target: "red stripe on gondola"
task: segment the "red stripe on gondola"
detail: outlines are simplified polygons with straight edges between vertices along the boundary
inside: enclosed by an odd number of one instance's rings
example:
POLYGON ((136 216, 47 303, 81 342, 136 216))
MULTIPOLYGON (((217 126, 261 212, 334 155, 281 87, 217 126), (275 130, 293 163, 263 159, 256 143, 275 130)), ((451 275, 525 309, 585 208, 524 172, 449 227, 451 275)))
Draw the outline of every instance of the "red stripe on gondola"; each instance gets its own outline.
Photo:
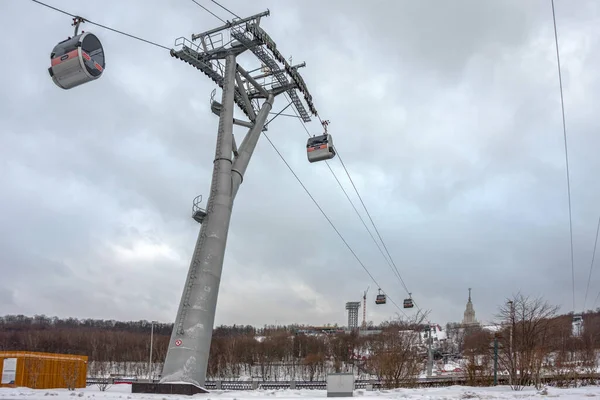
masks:
POLYGON ((78 51, 76 49, 64 55, 56 57, 51 60, 51 66, 55 66, 63 62, 73 58, 77 56, 78 51))
POLYGON ((315 150, 324 149, 328 146, 325 144, 323 145, 322 145, 314 147, 308 148, 308 152, 314 151, 315 150))

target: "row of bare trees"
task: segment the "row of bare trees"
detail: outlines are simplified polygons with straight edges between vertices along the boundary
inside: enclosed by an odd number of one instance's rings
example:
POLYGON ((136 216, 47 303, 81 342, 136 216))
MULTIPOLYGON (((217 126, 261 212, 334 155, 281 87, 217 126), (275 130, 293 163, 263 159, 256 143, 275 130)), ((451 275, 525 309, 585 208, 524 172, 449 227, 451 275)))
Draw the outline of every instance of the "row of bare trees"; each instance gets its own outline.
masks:
POLYGON ((579 377, 594 378, 598 365, 598 351, 600 347, 600 314, 596 312, 587 313, 584 317, 584 328, 581 336, 574 335, 572 331, 572 315, 557 315, 558 307, 551 305, 542 298, 532 298, 519 293, 500 306, 494 329, 486 330, 475 327, 469 328, 464 339, 463 355, 466 360, 466 372, 471 384, 490 384, 493 376, 494 356, 494 342, 496 342, 498 370, 500 374, 507 373, 512 389, 517 390, 530 385, 541 387, 545 377, 550 376, 560 384, 565 384, 579 377))
MULTIPOLYGON (((266 380, 322 380, 327 372, 353 371, 363 377, 377 377, 391 387, 413 385, 420 373, 424 371, 427 357, 426 346, 418 332, 423 329, 423 315, 411 321, 388 322, 377 327, 382 333, 370 335, 344 334, 309 335, 299 333, 298 327, 266 327, 258 329, 248 326, 221 326, 214 329, 208 369, 208 379, 234 379, 249 377, 266 380)), ((517 294, 499 308, 494 329, 478 327, 453 327, 453 340, 439 344, 440 351, 453 352, 458 348, 463 358, 465 371, 470 384, 483 385, 491 384, 493 377, 495 341, 499 375, 508 374, 512 387, 518 389, 528 385, 541 385, 545 374, 564 375, 566 382, 576 374, 596 372, 598 350, 600 346, 600 313, 589 313, 584 316, 583 337, 574 337, 571 332, 571 315, 557 316, 557 308, 540 299, 517 294)), ((87 355, 98 374, 122 373, 128 375, 157 375, 166 354, 172 324, 154 324, 154 333, 152 373, 147 370, 150 347, 150 323, 146 321, 126 322, 48 318, 44 316, 7 316, 0 319, 0 350, 25 350, 87 355)))
MULTIPOLYGON (((314 335, 299 334, 297 327, 278 327, 272 326, 256 329, 246 326, 218 327, 214 329, 207 377, 214 379, 235 379, 246 376, 267 380, 282 380, 291 378, 310 381, 324 379, 327 371, 354 371, 366 377, 374 376, 399 381, 416 374, 422 362, 416 352, 419 336, 414 334, 418 324, 414 322, 382 323, 383 334, 361 337, 355 333, 314 335), (358 354, 370 354, 368 361, 354 357, 358 354), (406 357, 410 358, 399 367, 395 364, 406 357)), ((111 321, 48 318, 44 316, 27 317, 23 316, 8 316, 0 318, 0 350, 19 350, 88 355, 90 362, 89 374, 101 376, 115 375, 138 376, 156 376, 165 357, 172 325, 160 324, 154 326, 153 361, 150 373, 147 362, 150 349, 150 323, 143 321, 126 323, 111 321)))

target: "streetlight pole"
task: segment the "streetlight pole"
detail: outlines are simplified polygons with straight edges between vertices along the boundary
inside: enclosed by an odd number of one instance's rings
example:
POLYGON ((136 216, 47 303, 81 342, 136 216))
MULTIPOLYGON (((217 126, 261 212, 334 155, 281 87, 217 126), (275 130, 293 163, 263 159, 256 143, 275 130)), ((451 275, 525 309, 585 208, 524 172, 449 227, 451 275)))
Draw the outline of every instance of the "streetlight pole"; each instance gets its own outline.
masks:
POLYGON ((497 380, 498 360, 498 336, 496 333, 494 336, 494 386, 497 386, 498 382, 497 380))
POLYGON ((511 370, 509 376, 509 383, 512 387, 513 382, 512 380, 515 373, 515 366, 516 362, 514 358, 513 345, 514 323, 515 325, 514 316, 514 301, 508 301, 510 309, 510 324, 511 322, 509 341, 510 366, 511 370))
POLYGON ((148 380, 151 381, 152 379, 152 364, 153 344, 153 330, 154 322, 156 321, 152 321, 151 324, 151 331, 150 348, 150 352, 148 366, 148 380))
POLYGON ((432 351, 432 344, 431 327, 429 324, 427 328, 428 338, 428 352, 427 373, 427 377, 431 377, 432 375, 433 358, 432 351))

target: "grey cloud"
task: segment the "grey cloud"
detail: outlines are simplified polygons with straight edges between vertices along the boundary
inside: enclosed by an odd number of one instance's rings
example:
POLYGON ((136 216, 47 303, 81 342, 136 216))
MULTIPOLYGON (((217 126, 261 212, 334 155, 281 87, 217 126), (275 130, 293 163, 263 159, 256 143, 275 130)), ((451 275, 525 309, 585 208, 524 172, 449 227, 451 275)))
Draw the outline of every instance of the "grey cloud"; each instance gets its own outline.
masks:
MULTIPOLYGON (((478 319, 489 320, 505 297, 518 290, 543 295, 567 312, 571 306, 570 263, 564 158, 550 8, 547 1, 487 3, 466 0, 447 6, 437 2, 230 2, 227 6, 242 16, 270 9, 272 14, 262 22, 285 55, 308 65, 301 70, 322 116, 330 120, 335 142, 417 304, 432 311, 431 320, 440 323, 461 319, 468 287, 472 287, 478 319)), ((0 44, 1 53, 25 62, 6 64, 0 97, 0 208, 0 275, 0 302, 5 312, 122 319, 159 319, 167 322, 174 318, 199 226, 190 218, 192 198, 199 194, 208 195, 217 123, 208 106, 213 83, 196 70, 170 57, 167 52, 92 26, 84 27, 100 34, 107 53, 107 73, 98 81, 67 92, 55 88, 47 74, 48 54, 55 43, 70 33, 70 19, 29 2, 1 2, 0 23, 9 34, 0 44), (43 23, 17 24, 23 14, 43 23)), ((217 311, 217 323, 345 323, 344 302, 358 299, 369 284, 371 296, 377 289, 266 141, 261 139, 235 203, 217 311)), ((577 303, 582 306, 597 217, 598 122, 594 116, 599 93, 597 44, 600 38, 597 3, 556 1, 561 43, 572 177, 577 303)), ((280 116, 268 129, 271 138, 387 293, 398 303, 406 295, 323 163, 309 165, 304 152, 306 133, 297 120, 280 116)), ((221 23, 190 2, 135 1, 80 4, 67 0, 51 3, 97 21, 169 46, 176 37, 206 30, 221 23)), ((378 308, 370 298, 368 318, 380 322, 398 311, 390 304, 378 308)), ((351 195, 356 199, 337 159, 330 163, 351 195)), ((600 278, 594 274, 587 306, 595 300, 600 278)), ((322 130, 315 121, 307 126, 312 134, 322 130)), ((287 104, 283 98, 276 99, 275 112, 287 104)), ((240 142, 245 130, 236 127, 235 136, 240 142)), ((205 4, 229 19, 221 9, 205 4)))

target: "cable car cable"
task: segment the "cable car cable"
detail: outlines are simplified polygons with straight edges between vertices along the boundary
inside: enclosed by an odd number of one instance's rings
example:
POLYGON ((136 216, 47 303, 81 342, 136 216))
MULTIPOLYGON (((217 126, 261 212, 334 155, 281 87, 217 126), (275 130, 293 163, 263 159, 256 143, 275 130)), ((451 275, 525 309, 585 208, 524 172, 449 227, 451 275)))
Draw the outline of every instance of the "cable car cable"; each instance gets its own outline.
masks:
POLYGON ((393 265, 402 284, 407 293, 411 293, 408 288, 400 274, 398 268, 393 260, 393 259, 374 222, 354 182, 345 165, 341 156, 338 149, 336 147, 336 151, 344 170, 350 181, 361 203, 379 238, 390 260, 393 265))
POLYGON ((388 265, 393 266, 393 270, 395 270, 396 274, 400 281, 403 287, 409 295, 411 302, 415 305, 420 312, 421 310, 417 304, 412 297, 411 293, 400 274, 399 270, 392 257, 369 212, 359 193, 357 188, 354 183, 337 148, 336 147, 336 152, 345 171, 358 197, 378 236, 389 258, 388 265), (390 265, 390 260, 391 262, 392 265, 390 265))
MULTIPOLYGON (((375 284, 381 287, 376 281, 375 279, 347 242, 320 206, 279 151, 270 139, 267 134, 263 132, 263 134, 295 177, 336 232, 363 268, 371 278, 375 284)), ((337 182, 351 204, 363 224, 382 253, 382 251, 363 219, 351 200, 349 196, 334 172, 327 162, 327 165, 337 182)), ((289 104, 264 125, 266 126, 276 118, 280 114, 292 104, 291 100, 288 98, 287 94, 284 93, 286 99, 289 104)), ((233 15, 239 18, 240 17, 213 0, 212 1, 233 15)), ((407 318, 408 316, 390 297, 390 300, 407 318)), ((224 22, 221 18, 209 11, 205 7, 201 6, 205 10, 223 22, 224 22)), ((311 136, 303 121, 301 121, 304 128, 308 136, 311 136)), ((297 118, 300 118, 296 110, 292 108, 297 118)), ((191 0, 195 3, 199 5, 195 0, 191 0)))
MULTIPOLYGON (((380 246, 366 224, 363 218, 350 198, 349 195, 341 183, 339 179, 327 161, 326 164, 339 186, 342 191, 348 200, 367 231, 378 248, 384 258, 387 262, 387 259, 380 246)), ((302 125, 306 132, 309 137, 312 137, 306 126, 303 122, 302 125)), ((295 109, 296 117, 300 118, 295 109)), ((393 268, 391 272, 394 272, 393 268)))
POLYGON ((565 116, 563 91, 562 78, 557 31, 554 0, 551 0, 553 21, 556 50, 559 83, 561 106, 563 132, 565 153, 566 171, 567 184, 569 217, 570 239, 570 246, 572 281, 573 312, 575 310, 575 285, 574 262, 573 237, 572 218, 571 193, 570 182, 569 164, 567 142, 567 134, 565 116))
MULTIPOLYGON (((360 214, 358 210, 350 198, 347 192, 341 183, 339 179, 327 161, 326 160, 326 164, 339 186, 342 191, 348 200, 367 231, 378 248, 380 252, 392 270, 392 271, 401 281, 401 277, 398 276, 398 272, 393 269, 390 263, 383 252, 380 245, 376 240, 363 218, 360 214)), ((304 129, 309 137, 311 137, 311 135, 303 121, 300 120, 304 129)), ((295 109, 296 116, 298 116, 295 109)))
POLYGON ((221 21, 221 22, 226 23, 226 21, 219 17, 215 14, 209 10, 204 6, 199 3, 195 0, 190 0, 200 7, 215 17, 221 21))
POLYGON ((600 298, 600 291, 599 291, 597 296, 593 304, 592 309, 595 309, 597 303, 600 298))
MULTIPOLYGON (((369 276, 374 283, 379 287, 381 287, 368 269, 336 227, 304 184, 271 140, 266 133, 262 133, 274 149, 290 171, 294 176, 328 222, 361 266, 369 276)), ((409 318, 407 314, 393 301, 393 299, 388 296, 388 299, 408 318, 409 318)))
MULTIPOLYGON (((381 242, 396 272, 397 277, 400 279, 402 285, 408 294, 410 295, 410 291, 407 286, 400 274, 399 270, 392 257, 383 239, 366 206, 345 164, 337 148, 336 147, 336 152, 340 160, 340 162, 354 189, 359 199, 381 242)), ((321 117, 318 114, 317 116, 322 123, 321 117)), ((416 304, 413 299, 414 304, 416 304)))
POLYGON ((267 121, 264 125, 266 127, 268 127, 269 124, 280 115, 282 115, 283 110, 284 111, 292 105, 292 104, 290 101, 287 106, 286 106, 277 113, 276 114, 274 117, 267 121))
MULTIPOLYGON (((264 135, 286 165, 321 212, 365 271, 377 286, 381 287, 370 272, 335 226, 333 223, 314 198, 273 143, 265 132, 264 135)), ((87 19, 84 19, 86 22, 123 35, 170 51, 171 48, 159 44, 127 33, 87 19)), ((31 0, 34 2, 48 8, 72 17, 77 18, 78 16, 58 8, 52 6, 37 0, 31 0)), ((408 316, 396 303, 388 294, 387 297, 394 306, 408 318, 408 316)), ((223 22, 225 22, 222 19, 204 7, 194 1, 198 5, 223 22)), ((211 0, 215 3, 238 18, 241 18, 215 1, 211 0)), ((344 189, 344 192, 348 198, 350 200, 347 194, 344 189)), ((336 176, 336 180, 341 184, 336 176)), ((329 166, 331 172, 335 175, 329 166)))
POLYGON ((211 0, 212 2, 216 4, 220 7, 228 12, 239 19, 241 19, 241 17, 240 17, 236 14, 231 11, 216 1, 215 0, 211 0))
MULTIPOLYGON (((142 38, 101 24, 91 21, 84 17, 84 21, 91 24, 120 34, 155 46, 170 51, 171 48, 142 38)), ((38 0, 30 0, 36 3, 70 16, 76 19, 78 16, 65 11, 42 2, 38 0)))
MULTIPOLYGON (((388 255, 389 261, 379 244, 373 235, 362 217, 335 173, 327 161, 326 164, 338 184, 366 229, 390 268, 399 281, 410 297, 410 292, 391 256, 369 213, 352 179, 341 158, 342 165, 354 188, 381 241, 388 255)), ((300 119, 299 119, 308 136, 312 137, 305 123, 300 119)), ((412 303, 416 306, 419 311, 422 311, 415 301, 411 296, 412 303)), ((299 117, 297 111, 293 109, 294 113, 299 117)), ((317 115, 322 124, 323 120, 317 115)), ((290 101, 286 94, 283 95, 290 101)))
MULTIPOLYGON (((347 193, 345 189, 337 177, 337 176, 327 161, 326 160, 326 164, 350 203, 359 217, 365 228, 378 248, 385 260, 388 265, 392 270, 396 276, 400 281, 403 287, 409 294, 409 298, 414 305, 421 313, 422 311, 421 309, 414 300, 407 286, 402 278, 400 273, 389 252, 384 242, 361 197, 349 173, 344 164, 340 158, 341 163, 353 186, 369 218, 386 251, 390 260, 386 257, 378 243, 369 229, 347 193)), ((300 121, 308 136, 311 137, 310 133, 307 128, 305 123, 302 120, 295 109, 296 108, 292 108, 296 116, 300 121)), ((240 17, 214 0, 210 0, 214 3, 218 5, 225 10, 240 19, 240 17)), ((265 135, 271 144, 282 158, 285 161, 281 155, 272 142, 268 138, 266 134, 265 135)), ((401 309, 398 306, 391 298, 390 301, 408 317, 406 313, 401 309)), ((318 120, 323 124, 323 121, 317 113, 318 120)), ((299 179, 294 172, 294 174, 305 189, 307 190, 299 179)), ((291 102, 286 93, 284 93, 286 99, 291 102)), ((356 257, 357 257, 355 253, 351 250, 356 257)), ((333 148, 337 153, 337 149, 333 148)), ((292 171, 288 164, 288 168, 292 171)), ((313 201, 317 202, 313 198, 313 201)))
MULTIPOLYGON (((264 134, 267 139, 301 185, 330 224, 359 263, 378 287, 381 287, 370 272, 332 222, 299 178, 273 143, 268 136, 264 134)), ((123 35, 170 51, 171 48, 153 42, 124 32, 84 18, 85 22, 86 22, 123 35)), ((77 18, 78 16, 58 8, 52 6, 37 0, 31 0, 34 2, 48 8, 72 17, 77 18)), ((408 315, 396 304, 392 298, 388 296, 389 300, 408 318, 408 315)), ((221 7, 235 16, 239 18, 237 15, 221 5, 217 1, 212 0, 213 2, 221 7)), ((225 22, 222 19, 204 7, 194 1, 198 5, 223 22, 225 22)))
POLYGON ((588 293, 591 279, 592 275, 592 271, 594 264, 595 256, 598 242, 598 238, 600 230, 600 216, 598 220, 597 230, 596 234, 594 247, 592 257, 590 268, 587 285, 585 295, 583 306, 582 308, 582 312, 585 312, 585 305, 587 301, 588 293))

